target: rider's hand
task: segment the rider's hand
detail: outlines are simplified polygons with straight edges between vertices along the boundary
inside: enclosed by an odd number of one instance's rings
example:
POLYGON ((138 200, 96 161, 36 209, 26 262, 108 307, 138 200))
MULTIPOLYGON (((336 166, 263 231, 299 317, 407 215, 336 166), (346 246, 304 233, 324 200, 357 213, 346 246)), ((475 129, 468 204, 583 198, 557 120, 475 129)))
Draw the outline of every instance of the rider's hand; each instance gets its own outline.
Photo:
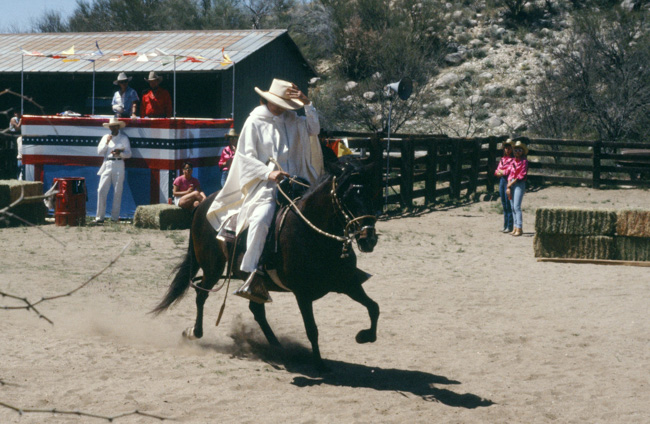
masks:
POLYGON ((284 178, 289 177, 289 174, 283 171, 275 170, 270 173, 268 179, 269 181, 273 181, 277 183, 278 183, 284 179, 284 178))

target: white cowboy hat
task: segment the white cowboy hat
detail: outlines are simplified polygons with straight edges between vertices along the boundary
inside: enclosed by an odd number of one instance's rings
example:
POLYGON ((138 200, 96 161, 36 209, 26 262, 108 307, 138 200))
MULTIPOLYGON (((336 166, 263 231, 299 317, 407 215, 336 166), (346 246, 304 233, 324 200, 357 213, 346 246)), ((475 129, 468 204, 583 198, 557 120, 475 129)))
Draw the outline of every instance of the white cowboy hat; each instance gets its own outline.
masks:
POLYGON ((519 140, 515 142, 513 146, 513 150, 519 148, 523 149, 525 155, 527 155, 529 150, 525 143, 520 140, 519 140))
POLYGON ((292 110, 296 110, 301 108, 305 105, 299 100, 290 98, 287 93, 287 90, 293 87, 292 83, 278 79, 274 79, 269 90, 266 93, 255 86, 255 91, 262 97, 274 104, 285 109, 292 110))
POLYGON ((152 81, 156 80, 161 81, 163 80, 163 77, 159 75, 154 71, 151 71, 149 74, 148 78, 145 78, 145 81, 152 81))
POLYGON ((120 128, 124 128, 126 125, 127 124, 123 121, 121 121, 114 117, 112 117, 109 121, 109 122, 101 124, 105 127, 108 128, 115 126, 119 126, 120 128))
POLYGON ((128 82, 131 81, 132 77, 127 77, 127 75, 123 72, 121 72, 113 83, 114 85, 118 85, 120 81, 121 82, 126 81, 128 82))
POLYGON ((239 137, 239 134, 233 129, 235 128, 230 128, 229 132, 226 135, 227 138, 233 137, 231 138, 238 137, 239 137))

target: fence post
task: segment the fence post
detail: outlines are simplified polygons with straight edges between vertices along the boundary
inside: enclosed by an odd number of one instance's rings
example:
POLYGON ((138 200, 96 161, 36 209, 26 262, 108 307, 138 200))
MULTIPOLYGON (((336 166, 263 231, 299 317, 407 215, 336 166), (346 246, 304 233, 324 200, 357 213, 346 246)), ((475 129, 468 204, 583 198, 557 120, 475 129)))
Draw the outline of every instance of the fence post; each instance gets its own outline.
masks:
POLYGON ((472 158, 470 180, 469 187, 467 195, 469 195, 477 192, 478 181, 480 161, 480 152, 482 143, 482 139, 478 139, 473 141, 474 146, 474 150, 472 154, 472 158))
POLYGON ((494 193, 495 179, 494 173, 496 170, 496 153, 497 141, 495 136, 489 137, 488 157, 487 170, 487 174, 486 191, 489 193, 494 193))
POLYGON ((412 138, 401 140, 401 167, 400 190, 400 195, 403 206, 410 210, 412 209, 413 205, 414 165, 414 147, 412 138))
POLYGON ((374 147, 379 151, 375 152, 379 157, 375 159, 379 161, 379 163, 375 168, 373 179, 375 195, 373 198, 373 209, 379 214, 383 213, 384 198, 382 194, 384 189, 383 158, 383 149, 381 146, 380 135, 377 133, 373 133, 370 137, 370 152, 374 152, 374 147))
POLYGON ((450 196, 456 199, 460 198, 461 184, 461 173, 462 167, 461 160, 462 156, 461 152, 462 152, 461 140, 453 140, 452 145, 451 169, 450 184, 450 196))
POLYGON ((427 145, 426 167, 425 176, 425 200, 426 204, 435 204, 438 164, 438 144, 434 139, 429 139, 427 145))
POLYGON ((592 149, 593 151, 593 166, 592 177, 593 179, 592 184, 593 188, 598 189, 600 188, 601 161, 601 153, 602 141, 598 140, 594 142, 592 149))

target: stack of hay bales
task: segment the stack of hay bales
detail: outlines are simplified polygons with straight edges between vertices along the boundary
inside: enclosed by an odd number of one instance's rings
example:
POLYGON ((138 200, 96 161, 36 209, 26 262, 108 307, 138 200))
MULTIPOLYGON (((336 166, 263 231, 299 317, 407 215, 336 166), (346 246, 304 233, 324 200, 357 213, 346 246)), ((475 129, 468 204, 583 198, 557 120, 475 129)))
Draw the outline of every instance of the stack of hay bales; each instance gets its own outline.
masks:
MULTIPOLYGON (((4 208, 20 198, 21 193, 21 189, 24 190, 24 198, 43 195, 43 183, 38 181, 0 180, 0 209, 4 208)), ((27 199, 8 211, 35 225, 40 225, 44 223, 47 212, 47 209, 42 199, 27 199)), ((0 228, 7 227, 25 225, 25 223, 12 217, 0 217, 0 228)))
POLYGON ((582 259, 643 261, 650 261, 650 211, 640 211, 624 210, 620 211, 604 210, 593 210, 574 208, 540 208, 536 211, 534 249, 536 257, 582 259))
POLYGON ((191 227, 192 212, 174 205, 162 204, 156 204, 154 205, 142 205, 137 207, 134 216, 133 223, 136 227, 157 229, 166 230, 187 229, 191 227))

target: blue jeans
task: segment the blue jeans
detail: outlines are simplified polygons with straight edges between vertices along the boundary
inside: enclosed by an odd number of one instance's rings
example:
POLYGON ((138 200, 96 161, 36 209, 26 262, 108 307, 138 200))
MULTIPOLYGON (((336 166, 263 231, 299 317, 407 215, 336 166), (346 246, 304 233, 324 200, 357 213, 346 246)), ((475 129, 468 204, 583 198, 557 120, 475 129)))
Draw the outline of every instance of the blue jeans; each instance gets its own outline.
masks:
POLYGON ((227 169, 226 171, 222 171, 221 176, 221 187, 222 189, 225 185, 228 174, 229 171, 227 169))
POLYGON ((514 227, 521 229, 522 227, 522 215, 521 206, 525 191, 525 181, 518 181, 511 186, 511 190, 512 200, 511 200, 514 222, 514 227))
POLYGON ((507 186, 507 177, 501 177, 499 184, 499 192, 501 200, 503 210, 504 220, 504 228, 512 231, 513 227, 513 216, 511 203, 507 196, 506 192, 507 186))

